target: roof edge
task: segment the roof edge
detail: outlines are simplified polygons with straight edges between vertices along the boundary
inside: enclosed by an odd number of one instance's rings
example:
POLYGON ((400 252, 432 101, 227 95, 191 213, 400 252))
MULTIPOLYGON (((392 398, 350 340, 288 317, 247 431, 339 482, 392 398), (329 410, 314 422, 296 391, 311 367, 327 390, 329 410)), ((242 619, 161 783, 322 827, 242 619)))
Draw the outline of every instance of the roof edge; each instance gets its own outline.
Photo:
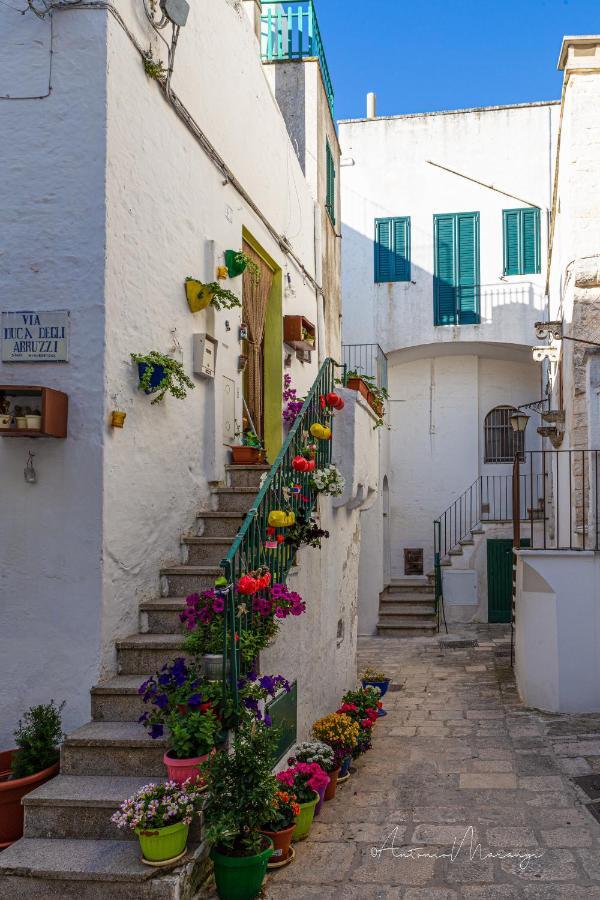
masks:
POLYGON ((480 107, 464 108, 414 113, 410 113, 384 116, 378 116, 374 118, 358 117, 360 118, 338 119, 338 125, 345 124, 365 122, 375 122, 383 120, 392 120, 416 118, 422 117, 464 114, 479 112, 498 111, 509 109, 517 109, 533 107, 560 105, 561 100, 550 100, 546 101, 539 101, 480 107))

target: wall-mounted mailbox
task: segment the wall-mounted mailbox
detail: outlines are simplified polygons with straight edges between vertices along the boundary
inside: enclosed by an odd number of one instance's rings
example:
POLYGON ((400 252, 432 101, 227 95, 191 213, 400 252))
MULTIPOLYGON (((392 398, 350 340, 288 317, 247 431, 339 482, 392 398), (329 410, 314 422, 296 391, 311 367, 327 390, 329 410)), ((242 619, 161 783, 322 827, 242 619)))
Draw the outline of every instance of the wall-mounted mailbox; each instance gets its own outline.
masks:
POLYGON ((215 378, 218 341, 213 337, 205 333, 193 335, 193 366, 194 374, 210 378, 215 378))
POLYGON ((62 392, 46 387, 26 385, 0 385, 0 412, 5 412, 0 417, 0 437, 26 437, 31 438, 46 437, 67 438, 68 396, 62 392))

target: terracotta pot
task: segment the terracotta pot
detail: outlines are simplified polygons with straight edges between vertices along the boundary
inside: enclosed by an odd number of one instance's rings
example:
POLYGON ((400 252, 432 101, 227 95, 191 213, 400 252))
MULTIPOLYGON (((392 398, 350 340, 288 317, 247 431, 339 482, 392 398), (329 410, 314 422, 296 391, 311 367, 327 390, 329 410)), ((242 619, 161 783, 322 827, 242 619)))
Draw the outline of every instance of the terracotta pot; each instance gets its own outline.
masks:
POLYGON ((329 773, 330 780, 325 791, 324 800, 329 801, 335 797, 338 778, 340 771, 339 766, 337 769, 329 773))
POLYGON ((171 757, 168 750, 163 757, 163 761, 167 769, 168 779, 182 785, 186 780, 191 779, 191 783, 200 785, 204 784, 204 780, 201 775, 198 767, 207 760, 208 760, 211 754, 215 752, 214 747, 211 753, 194 758, 181 760, 171 757))
POLYGON ((352 377, 348 379, 347 386, 349 389, 357 391, 367 400, 369 396, 369 390, 368 386, 361 378, 357 377, 352 377))
POLYGON ((27 794, 59 773, 59 763, 30 776, 12 780, 8 780, 12 756, 15 750, 0 752, 0 849, 6 848, 23 836, 23 815, 22 798, 27 794))
POLYGON ((256 465, 262 463, 262 456, 263 452, 261 448, 241 445, 229 445, 232 453, 232 463, 235 465, 256 465))
POLYGON ((382 416, 384 408, 382 401, 376 399, 376 398, 373 394, 369 392, 367 400, 370 406, 378 416, 382 416))
POLYGON ((262 830, 262 833, 272 841, 274 846, 274 852, 271 858, 272 862, 277 863, 281 863, 289 856, 293 832, 295 828, 295 823, 287 829, 277 832, 273 832, 262 830))

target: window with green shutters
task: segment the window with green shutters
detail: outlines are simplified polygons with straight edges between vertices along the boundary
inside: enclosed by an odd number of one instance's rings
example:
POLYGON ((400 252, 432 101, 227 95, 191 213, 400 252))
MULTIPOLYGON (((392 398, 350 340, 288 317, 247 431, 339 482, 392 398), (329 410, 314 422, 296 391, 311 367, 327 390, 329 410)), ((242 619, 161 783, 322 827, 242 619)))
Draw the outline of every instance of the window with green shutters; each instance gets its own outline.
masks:
POLYGON ((335 180, 336 176, 334 159, 328 140, 326 143, 326 174, 327 178, 326 189, 326 209, 332 224, 334 227, 336 222, 335 213, 335 198, 336 194, 335 187, 335 180))
POLYGON ((541 269, 540 246, 540 208, 503 209, 504 261, 504 275, 540 274, 541 269))
POLYGON ((434 325, 461 324, 480 324, 479 283, 479 212, 470 213, 440 214, 434 215, 434 325))
POLYGON ((375 219, 374 265, 374 279, 376 283, 387 282, 410 281, 411 275, 410 252, 410 216, 375 219))

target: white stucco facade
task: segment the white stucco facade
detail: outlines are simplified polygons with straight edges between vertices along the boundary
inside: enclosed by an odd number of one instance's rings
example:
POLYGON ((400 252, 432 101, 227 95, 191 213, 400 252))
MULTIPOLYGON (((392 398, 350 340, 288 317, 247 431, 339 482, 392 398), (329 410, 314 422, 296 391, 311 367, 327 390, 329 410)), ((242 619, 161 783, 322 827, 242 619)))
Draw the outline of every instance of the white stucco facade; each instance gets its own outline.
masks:
MULTIPOLYGON (((487 414, 497 406, 517 407, 540 400, 540 367, 532 360, 531 347, 536 342, 534 323, 546 317, 545 265, 559 109, 555 102, 529 105, 341 121, 343 253, 342 276, 344 302, 343 343, 378 343, 388 356, 389 404, 389 576, 393 581, 406 578, 404 549, 423 549, 423 575, 433 568, 433 521, 480 478, 481 493, 510 490, 511 463, 485 463, 484 425, 487 414), (434 311, 435 275, 434 215, 466 212, 479 213, 478 271, 480 323, 436 326, 434 311), (540 209, 540 272, 520 275, 504 275, 503 210, 535 207, 540 209), (379 283, 375 281, 374 244, 376 219, 410 217, 410 280, 379 283)), ((461 621, 487 621, 485 540, 478 539, 478 551, 469 550, 452 565, 463 572, 455 580, 448 569, 448 593, 455 598, 447 614, 461 621)), ((365 597, 365 632, 373 633, 375 621, 373 597, 365 597)), ((540 447, 537 417, 533 415, 526 439, 527 449, 540 447)), ((510 536, 501 527, 494 536, 510 536)))
MULTIPOLYGON (((102 677, 115 671, 115 639, 137 631, 139 601, 159 595, 159 567, 181 562, 180 535, 193 528, 198 510, 210 506, 210 486, 223 481, 233 422, 242 418, 239 329, 241 309, 189 313, 183 289, 186 275, 213 282, 226 249, 241 249, 243 227, 273 261, 281 276, 283 314, 302 314, 319 327, 320 354, 335 353, 340 334, 328 331, 311 278, 329 286, 325 298, 330 322, 339 320, 339 263, 320 258, 323 234, 316 241, 319 200, 303 172, 260 61, 258 40, 241 4, 219 3, 192 10, 178 43, 171 88, 245 192, 239 192, 175 112, 157 83, 145 74, 139 50, 151 47, 155 58, 166 61, 162 43, 146 22, 141 3, 127 0, 118 7, 129 36, 117 19, 104 9, 55 11, 50 45, 50 22, 2 9, 0 29, 20 39, 20 69, 0 41, 0 96, 39 93, 53 51, 52 92, 42 100, 1 103, 0 140, 5 184, 0 209, 6 243, 0 256, 1 309, 69 309, 71 314, 71 357, 69 363, 0 364, 0 384, 42 384, 69 394, 68 439, 0 440, 0 466, 3 502, 0 517, 0 654, 2 678, 0 744, 7 744, 21 712, 30 704, 68 698, 63 721, 67 731, 89 719, 89 688, 102 677), (129 355, 154 349, 177 356, 196 385, 184 402, 168 398, 158 407, 137 390, 137 376, 129 355), (219 341, 215 380, 192 375, 192 336, 204 331, 219 341), (29 449, 36 453, 37 485, 26 485, 22 475, 29 449), (110 428, 110 412, 117 407, 128 413, 124 430, 110 428), (224 388, 235 393, 234 408, 224 402, 224 388)), ((308 363, 291 359, 290 374, 301 395, 314 381, 319 353, 308 363)), ((240 277, 224 284, 241 297, 240 277)))

